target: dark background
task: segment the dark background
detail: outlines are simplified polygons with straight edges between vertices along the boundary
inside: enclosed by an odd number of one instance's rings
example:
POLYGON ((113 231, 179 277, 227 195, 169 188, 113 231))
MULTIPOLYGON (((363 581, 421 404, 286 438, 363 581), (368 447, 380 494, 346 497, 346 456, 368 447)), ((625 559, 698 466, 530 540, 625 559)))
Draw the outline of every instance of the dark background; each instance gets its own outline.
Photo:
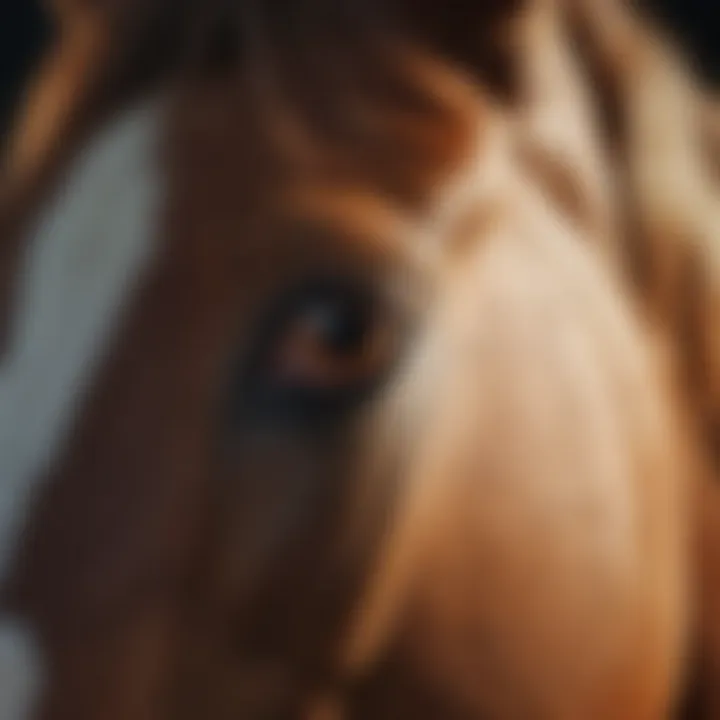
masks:
POLYGON ((40 9, 40 0, 10 0, 0 12, 0 133, 4 133, 7 127, 8 117, 16 101, 25 79, 37 61, 38 55, 50 34, 50 30, 40 9))
MULTIPOLYGON (((8 117, 17 100, 22 84, 37 60, 38 54, 49 36, 49 29, 40 10, 40 0, 10 0, 13 4, 6 4, 6 9, 0 13, 0 135, 6 129, 8 117)), ((649 4, 692 52, 703 75, 712 82, 720 86, 720 22, 712 11, 718 0, 646 0, 649 4)))

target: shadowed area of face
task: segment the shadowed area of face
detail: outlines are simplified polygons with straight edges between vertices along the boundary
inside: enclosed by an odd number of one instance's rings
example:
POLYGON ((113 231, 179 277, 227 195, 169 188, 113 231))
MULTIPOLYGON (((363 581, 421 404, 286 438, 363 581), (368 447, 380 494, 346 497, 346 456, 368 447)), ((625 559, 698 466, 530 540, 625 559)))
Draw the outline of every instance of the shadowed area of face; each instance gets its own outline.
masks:
MULTIPOLYGON (((258 645, 295 669, 307 663, 282 657, 307 647, 294 633, 322 634, 324 625, 343 609, 305 575, 297 577, 288 570, 315 565, 342 598, 358 548, 341 549, 337 536, 364 438, 362 412, 397 369, 417 305, 424 303, 421 285, 434 248, 406 245, 418 235, 407 202, 392 204, 361 178, 300 167, 227 86, 209 96, 200 85, 161 116, 167 141, 137 151, 151 173, 159 170, 161 203, 136 231, 122 232, 124 221, 142 218, 141 204, 122 205, 124 194, 135 192, 145 202, 144 176, 113 171, 116 190, 91 172, 59 197, 60 210, 29 248, 58 260, 28 259, 27 287, 47 291, 54 281, 67 283, 66 297, 80 301, 91 325, 82 326, 61 295, 44 303, 54 332, 38 330, 42 347, 32 357, 51 363, 48 378, 77 402, 79 385, 88 384, 87 397, 72 416, 44 420, 43 431, 54 423, 67 441, 49 450, 48 472, 22 468, 17 477, 39 477, 41 489, 22 549, 15 603, 38 625, 53 668, 48 713, 139 713, 148 701, 150 675, 170 671, 152 654, 189 643, 194 677, 221 673, 228 662, 253 665, 259 660, 236 658, 234 647, 258 645), (367 360, 350 337, 350 375, 332 378, 342 359, 313 337, 305 348, 292 331, 322 311, 339 314, 340 330, 348 312, 358 315, 361 337, 380 344, 367 360), (288 629, 260 630, 270 597, 288 597, 298 583, 309 592, 305 610, 287 620, 288 629), (63 353, 72 358, 74 336, 60 330, 65 321, 83 343, 92 335, 97 348, 80 346, 70 379, 61 373, 63 353), (110 282, 98 270, 118 267, 118 261, 136 263, 129 276, 110 282), (97 303, 108 290, 123 305, 116 321, 97 303), (79 203, 83 209, 63 242, 56 229, 79 203), (296 391, 282 376, 294 363, 300 368, 296 391), (89 292, 72 282, 71 271, 96 283, 89 292), (327 350, 329 367, 320 365, 315 388, 310 375, 327 350), (190 613, 189 640, 176 627, 190 613), (146 642, 147 667, 139 666, 137 654, 146 642), (122 704, 110 683, 120 683, 122 704), (122 242, 136 242, 137 250, 123 249, 122 242), (54 353, 42 350, 55 337, 54 353), (96 255, 93 273, 83 271, 96 255)), ((123 162, 132 162, 120 125, 107 131, 123 162)), ((22 338, 38 313, 23 321, 21 304, 11 328, 22 338)), ((40 409, 67 414, 69 400, 46 398, 40 409)), ((329 652, 317 642, 309 661, 325 664, 329 652)), ((91 161, 102 167, 102 150, 90 150, 91 161)), ((406 195, 419 194, 413 177, 406 195)), ((311 677, 320 671, 310 666, 301 671, 311 677)), ((24 363, 29 383, 33 365, 24 363)))
MULTIPOLYGON (((40 357, 76 402, 46 468, 32 475, 36 488, 7 594, 7 609, 28 622, 39 639, 47 685, 38 706, 41 720, 184 720, 307 716, 338 692, 348 718, 568 718, 634 720, 663 717, 673 699, 684 635, 684 517, 679 475, 685 459, 665 383, 652 348, 592 240, 602 212, 573 211, 523 166, 517 129, 476 81, 419 53, 399 53, 391 63, 342 68, 347 56, 338 50, 338 73, 310 83, 316 55, 277 57, 276 75, 260 76, 234 63, 182 77, 166 96, 152 133, 156 149, 121 153, 132 170, 95 203, 95 184, 77 191, 79 229, 95 219, 87 248, 69 228, 69 250, 49 272, 73 290, 70 274, 100 254, 99 267, 129 274, 113 281, 93 272, 93 290, 78 292, 79 309, 50 300, 40 357), (73 335, 58 328, 86 310, 99 353, 81 344, 76 363, 86 393, 58 374, 62 357, 72 358, 73 335), (161 201, 143 216, 148 175, 156 175, 161 201), (117 292, 118 316, 97 302, 117 292)), ((592 176, 585 187, 591 207, 601 182, 592 176)), ((111 126, 114 149, 123 148, 123 127, 111 126)))

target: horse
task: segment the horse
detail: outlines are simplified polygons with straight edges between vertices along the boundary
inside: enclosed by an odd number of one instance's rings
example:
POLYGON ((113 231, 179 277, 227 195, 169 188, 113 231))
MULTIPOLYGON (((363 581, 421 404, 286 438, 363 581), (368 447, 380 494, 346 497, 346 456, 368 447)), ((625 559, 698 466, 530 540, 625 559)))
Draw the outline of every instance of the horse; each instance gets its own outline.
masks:
POLYGON ((9 720, 227 720, 237 718, 476 720, 650 720, 715 716, 720 640, 713 613, 719 591, 717 464, 718 373, 716 191, 720 138, 714 101, 661 30, 619 0, 489 0, 464 6, 412 0, 174 0, 54 0, 57 38, 28 89, 7 148, 0 191, 0 719, 9 720))

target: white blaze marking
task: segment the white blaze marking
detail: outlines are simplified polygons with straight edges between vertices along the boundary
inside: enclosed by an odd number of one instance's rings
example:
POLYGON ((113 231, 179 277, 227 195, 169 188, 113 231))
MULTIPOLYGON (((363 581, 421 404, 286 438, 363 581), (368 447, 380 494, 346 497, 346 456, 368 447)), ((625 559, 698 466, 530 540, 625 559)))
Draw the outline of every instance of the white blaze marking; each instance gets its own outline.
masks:
MULTIPOLYGON (((38 483, 66 442, 83 399, 116 331, 127 299, 144 268, 148 267, 155 247, 162 186, 155 150, 162 117, 160 105, 153 103, 134 109, 114 122, 89 144, 73 165, 60 191, 41 215, 20 270, 18 290, 14 301, 9 352, 0 362, 0 584, 10 570, 31 505, 38 493, 38 483)), ((11 618, 0 618, 0 720, 24 720, 30 712, 28 707, 40 681, 30 636, 23 635, 11 618)))
POLYGON ((29 717, 33 709, 34 701, 41 689, 42 674, 37 649, 32 640, 32 634, 24 627, 11 621, 4 621, 0 627, 0 719, 5 720, 18 720, 29 717))

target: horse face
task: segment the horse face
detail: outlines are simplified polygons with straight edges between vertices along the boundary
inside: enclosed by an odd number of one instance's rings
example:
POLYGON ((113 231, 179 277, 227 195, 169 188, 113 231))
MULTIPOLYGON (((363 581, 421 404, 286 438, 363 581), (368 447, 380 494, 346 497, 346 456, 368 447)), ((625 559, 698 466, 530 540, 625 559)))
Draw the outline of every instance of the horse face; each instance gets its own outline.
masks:
POLYGON ((2 525, 9 577, 7 606, 37 637, 41 682, 33 700, 47 719, 311 717, 337 702, 357 717, 660 717, 671 701, 684 632, 684 522, 679 472, 684 456, 657 357, 604 262, 586 242, 592 234, 548 199, 519 161, 512 128, 475 86, 448 74, 454 98, 430 96, 427 123, 340 128, 320 151, 295 127, 261 111, 250 78, 239 74, 216 85, 194 82, 116 117, 84 142, 25 243, 12 306, 1 390, 3 473, 14 493, 2 525))

